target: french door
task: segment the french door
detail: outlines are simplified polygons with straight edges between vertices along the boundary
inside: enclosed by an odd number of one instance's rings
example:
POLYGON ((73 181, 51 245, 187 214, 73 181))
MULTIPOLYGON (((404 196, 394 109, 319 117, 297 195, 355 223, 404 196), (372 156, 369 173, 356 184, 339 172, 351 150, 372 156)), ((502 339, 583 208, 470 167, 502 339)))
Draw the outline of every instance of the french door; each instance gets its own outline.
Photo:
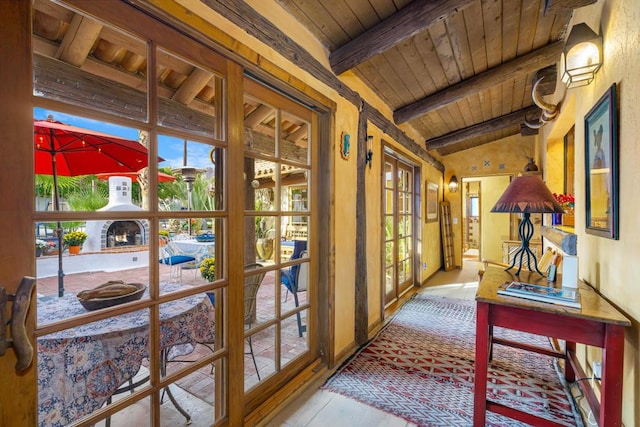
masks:
POLYGON ((306 366, 315 354, 314 246, 310 243, 314 225, 313 157, 317 118, 313 112, 266 90, 251 91, 240 66, 122 2, 66 2, 79 8, 45 0, 34 2, 9 2, 0 21, 16 39, 2 46, 2 54, 15 59, 6 68, 2 128, 7 130, 0 160, 6 205, 0 230, 4 237, 21 245, 0 248, 0 285, 12 294, 23 275, 38 278, 27 323, 34 331, 35 357, 27 374, 15 374, 13 350, 0 359, 3 381, 18 393, 0 393, 0 406, 15 411, 0 411, 1 425, 174 425, 190 421, 195 425, 239 425, 247 411, 269 396, 264 389, 275 388, 306 366), (81 174, 62 164, 65 153, 43 152, 48 134, 33 138, 37 119, 45 129, 74 133, 71 144, 78 147, 74 167, 84 168, 81 174), (97 147, 90 155, 123 156, 111 170, 86 157, 92 140, 99 139, 110 146, 97 147), (127 154, 110 151, 118 142, 144 153, 137 167, 123 168, 127 154), (280 281, 295 266, 301 291, 293 298, 280 281), (115 301, 86 295, 102 285, 128 299, 115 301), (257 252, 258 234, 272 237, 275 251, 266 256, 257 252), (307 242, 305 254, 294 260, 288 250, 293 240, 307 242), (249 116, 249 107, 273 110, 274 116, 249 116), (79 255, 68 250, 74 236, 83 241, 79 255), (258 285, 253 307, 249 302, 251 282, 258 285), (41 163, 45 153, 52 164, 41 163))
POLYGON ((414 277, 414 229, 415 219, 414 204, 415 200, 414 183, 414 170, 412 166, 390 155, 385 155, 385 163, 383 197, 384 202, 385 268, 385 305, 392 303, 413 285, 414 277))

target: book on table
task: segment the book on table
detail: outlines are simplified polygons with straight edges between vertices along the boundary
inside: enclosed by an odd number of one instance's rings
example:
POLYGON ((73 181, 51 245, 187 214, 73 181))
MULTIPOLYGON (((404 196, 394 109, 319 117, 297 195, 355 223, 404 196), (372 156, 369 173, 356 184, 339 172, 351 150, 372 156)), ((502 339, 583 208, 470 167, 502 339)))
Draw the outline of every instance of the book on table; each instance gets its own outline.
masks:
POLYGON ((568 306, 576 308, 581 308, 578 291, 559 288, 542 286, 523 282, 515 282, 505 283, 504 287, 498 290, 498 294, 523 298, 538 301, 568 306))

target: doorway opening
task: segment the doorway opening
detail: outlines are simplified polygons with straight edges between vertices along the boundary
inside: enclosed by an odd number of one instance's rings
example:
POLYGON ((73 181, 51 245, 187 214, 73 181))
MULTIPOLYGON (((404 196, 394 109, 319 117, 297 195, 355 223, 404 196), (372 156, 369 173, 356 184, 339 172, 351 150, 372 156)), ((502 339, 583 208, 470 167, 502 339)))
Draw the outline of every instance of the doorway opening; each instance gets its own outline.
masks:
POLYGON ((481 183, 480 179, 468 178, 463 180, 462 208, 463 216, 462 226, 463 236, 463 261, 480 261, 480 247, 481 225, 480 205, 481 197, 481 183))

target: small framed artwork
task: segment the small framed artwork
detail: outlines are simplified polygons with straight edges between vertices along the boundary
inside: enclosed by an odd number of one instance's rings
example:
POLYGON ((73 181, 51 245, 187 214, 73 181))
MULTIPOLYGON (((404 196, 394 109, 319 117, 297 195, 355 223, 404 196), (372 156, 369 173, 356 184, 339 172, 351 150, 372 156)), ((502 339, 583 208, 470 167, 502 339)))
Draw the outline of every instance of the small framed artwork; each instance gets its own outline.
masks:
POLYGON ((585 116, 585 158, 586 233, 618 240, 618 235, 618 138, 617 97, 615 82, 603 96, 585 116))
POLYGON ((426 209, 425 222, 434 222, 438 221, 438 193, 439 189, 438 184, 426 181, 426 209))

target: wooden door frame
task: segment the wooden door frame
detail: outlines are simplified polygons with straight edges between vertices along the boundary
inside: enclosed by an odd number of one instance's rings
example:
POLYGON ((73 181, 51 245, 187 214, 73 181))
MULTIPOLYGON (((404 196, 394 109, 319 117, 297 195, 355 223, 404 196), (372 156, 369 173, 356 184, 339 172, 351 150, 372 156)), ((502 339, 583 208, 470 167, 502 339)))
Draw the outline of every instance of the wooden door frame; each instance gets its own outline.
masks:
MULTIPOLYGON (((15 0, 3 3, 0 18, 0 31, 3 41, 0 45, 0 56, 8 59, 0 69, 1 98, 0 109, 0 127, 3 137, 0 147, 0 180, 3 184, 3 208, 0 212, 0 234, 6 244, 0 245, 0 285, 9 293, 14 294, 22 277, 26 275, 35 276, 35 252, 32 246, 34 229, 31 213, 34 209, 34 198, 27 196, 33 194, 34 176, 27 160, 33 161, 33 121, 32 98, 33 91, 32 64, 32 15, 31 2, 15 0)), ((0 394, 0 408, 12 408, 0 410, 0 425, 37 425, 37 368, 35 360, 24 374, 18 375, 15 370, 16 358, 13 349, 9 348, 0 360, 0 367, 4 392, 0 394)), ((27 327, 32 331, 35 325, 35 299, 32 299, 27 327)), ((31 335, 30 342, 35 350, 35 338, 31 335)))

